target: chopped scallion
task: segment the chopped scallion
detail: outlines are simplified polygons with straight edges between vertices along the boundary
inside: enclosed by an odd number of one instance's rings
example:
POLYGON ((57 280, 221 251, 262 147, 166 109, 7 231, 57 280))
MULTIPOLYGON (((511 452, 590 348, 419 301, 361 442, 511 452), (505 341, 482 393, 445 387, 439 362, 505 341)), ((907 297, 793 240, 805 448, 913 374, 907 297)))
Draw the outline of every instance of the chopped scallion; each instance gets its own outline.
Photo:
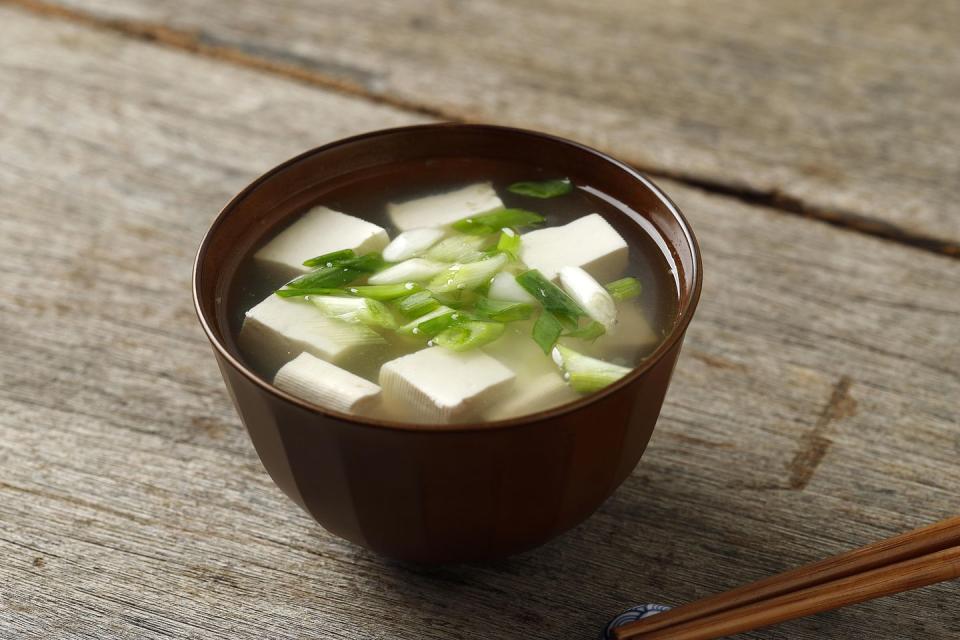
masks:
POLYGON ((517 260, 519 259, 521 244, 521 236, 509 228, 503 228, 496 247, 497 250, 507 253, 512 259, 517 260))
POLYGON ((461 317, 456 310, 441 305, 432 311, 421 316, 401 327, 398 331, 399 333, 421 337, 431 338, 445 329, 450 326, 453 322, 461 317))
POLYGON ((311 267, 335 266, 342 262, 357 257, 353 249, 345 249, 321 255, 307 260, 302 263, 304 266, 311 267))
POLYGON ((630 299, 640 295, 642 291, 642 285, 636 278, 630 277, 625 277, 603 285, 614 299, 620 301, 630 299))
POLYGON ((382 267, 384 263, 379 253, 371 253, 366 255, 343 260, 332 266, 324 266, 293 279, 284 286, 285 290, 326 289, 341 287, 364 275, 371 273, 382 267))
POLYGON ((477 301, 474 307, 475 313, 479 316, 497 322, 510 322, 524 320, 528 319, 532 315, 533 309, 532 305, 527 303, 510 301, 496 300, 484 297, 480 297, 477 301))
POLYGON ((592 321, 587 324, 576 329, 563 333, 564 337, 573 337, 591 341, 595 340, 606 333, 604 325, 596 321, 592 321))
POLYGON ((574 189, 571 181, 567 178, 539 181, 518 182, 512 184, 508 187, 508 191, 512 193, 543 199, 555 197, 569 193, 574 189))
POLYGON ((504 254, 499 254, 477 262, 451 265, 448 269, 436 275, 430 282, 427 288, 436 293, 442 293, 475 288, 487 283, 492 277, 504 267, 508 259, 504 254))
POLYGON ((530 270, 516 276, 517 283, 533 296, 543 305, 544 309, 551 312, 559 322, 571 329, 575 328, 579 317, 587 314, 567 293, 545 278, 538 270, 530 270))
POLYGON ((481 295, 472 290, 464 289, 447 292, 435 293, 432 296, 442 304, 455 309, 459 309, 473 305, 481 295))
POLYGON ((456 262, 460 263, 471 262, 482 259, 486 254, 484 249, 489 240, 481 236, 460 234, 456 234, 442 240, 430 248, 425 255, 428 259, 440 262, 456 262))
POLYGON ((460 318, 459 314, 455 311, 451 310, 451 312, 439 315, 418 323, 415 333, 422 337, 431 338, 437 335, 455 323, 456 320, 460 318))
POLYGON ((401 312, 408 317, 413 318, 417 318, 438 308, 441 304, 427 291, 419 291, 398 301, 397 306, 401 312))
POLYGON ((552 349, 556 343, 562 332, 563 328, 561 323, 554 314, 547 310, 543 310, 534 325, 532 332, 532 337, 546 354, 550 354, 552 349))
POLYGON ((364 285, 347 287, 345 291, 352 295, 380 301, 388 301, 403 297, 417 292, 424 291, 422 285, 414 282, 407 282, 403 283, 378 285, 364 285))
POLYGON ((313 288, 291 289, 282 288, 276 291, 276 295, 286 298, 293 297, 299 297, 311 295, 346 296, 350 295, 346 290, 335 288, 313 288))
POLYGON ((464 351, 477 348, 494 341, 504 333, 504 324, 497 322, 467 321, 449 327, 434 337, 434 342, 438 345, 454 351, 464 351))
POLYGON ((308 300, 327 316, 351 323, 359 323, 391 329, 397 329, 396 321, 388 307, 381 302, 372 299, 362 298, 327 296, 308 296, 308 300))
POLYGON ((503 208, 465 218, 453 223, 452 227, 456 230, 465 233, 483 235, 494 233, 504 228, 528 226, 544 222, 545 218, 539 214, 522 209, 503 208))
POLYGON ((569 383, 574 390, 580 393, 590 393, 606 387, 629 373, 631 369, 584 355, 562 345, 556 345, 551 354, 555 362, 562 368, 569 383))
POLYGON ((412 258, 388 267, 373 274, 368 281, 370 285, 403 284, 409 282, 420 282, 425 281, 447 268, 449 264, 421 258, 412 258))

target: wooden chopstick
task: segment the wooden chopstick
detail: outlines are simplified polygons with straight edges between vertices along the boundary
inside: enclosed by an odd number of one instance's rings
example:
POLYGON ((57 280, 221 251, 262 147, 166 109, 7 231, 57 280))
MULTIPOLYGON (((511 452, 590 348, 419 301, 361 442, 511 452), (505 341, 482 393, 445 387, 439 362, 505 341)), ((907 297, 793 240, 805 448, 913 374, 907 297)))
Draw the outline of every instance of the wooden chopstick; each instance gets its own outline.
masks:
POLYGON ((769 600, 765 600, 651 632, 633 636, 637 640, 711 640, 846 606, 948 580, 960 578, 960 546, 947 549, 780 596, 769 600))
POLYGON ((960 516, 956 516, 928 526, 814 563, 664 612, 648 618, 627 624, 612 630, 613 637, 619 640, 653 637, 644 635, 665 628, 674 627, 686 622, 777 597, 937 552, 960 545, 960 516))

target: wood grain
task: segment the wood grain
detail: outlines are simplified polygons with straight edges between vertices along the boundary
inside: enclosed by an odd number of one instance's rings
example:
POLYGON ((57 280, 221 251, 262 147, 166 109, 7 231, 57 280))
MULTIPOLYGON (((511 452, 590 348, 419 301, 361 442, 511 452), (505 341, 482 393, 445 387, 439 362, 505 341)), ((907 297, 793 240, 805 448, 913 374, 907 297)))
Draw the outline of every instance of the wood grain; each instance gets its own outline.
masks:
MULTIPOLYGON (((429 570, 387 562, 329 536, 278 492, 263 471, 228 400, 190 305, 190 260, 203 232, 221 204, 259 173, 300 150, 352 132, 414 121, 423 117, 100 31, 0 8, 0 354, 0 638, 240 638, 424 639, 511 638, 536 628, 532 638, 591 638, 621 608, 640 602, 682 603, 947 516, 956 509, 960 365, 958 339, 960 265, 951 260, 663 182, 691 218, 704 248, 707 284, 658 429, 639 469, 590 521, 538 550, 495 564, 429 570), (804 456, 811 431, 823 453, 804 456), (806 464, 802 487, 790 480, 806 464)), ((954 638, 960 631, 956 584, 940 586, 795 622, 747 638, 954 638)))
MULTIPOLYGON (((951 548, 960 549, 960 516, 955 516, 912 531, 871 543, 867 545, 718 594, 674 608, 666 612, 617 627, 613 633, 617 640, 639 637, 651 632, 677 628, 682 623, 713 618, 715 614, 737 610, 742 611, 745 606, 760 603, 764 604, 763 610, 770 609, 772 599, 836 581, 936 553, 951 548)), ((831 591, 839 591, 834 585, 831 591)))
POLYGON ((399 2, 380 0, 346 3, 333 1, 211 2, 204 0, 16 0, 40 10, 70 9, 127 33, 247 64, 265 63, 280 72, 446 118, 494 121, 555 131, 612 151, 646 170, 813 217, 960 256, 960 81, 955 71, 960 63, 960 5, 950 0, 909 3, 881 0, 791 2, 787 0, 643 1, 603 0, 587 3, 570 0, 519 3, 506 0, 399 2))

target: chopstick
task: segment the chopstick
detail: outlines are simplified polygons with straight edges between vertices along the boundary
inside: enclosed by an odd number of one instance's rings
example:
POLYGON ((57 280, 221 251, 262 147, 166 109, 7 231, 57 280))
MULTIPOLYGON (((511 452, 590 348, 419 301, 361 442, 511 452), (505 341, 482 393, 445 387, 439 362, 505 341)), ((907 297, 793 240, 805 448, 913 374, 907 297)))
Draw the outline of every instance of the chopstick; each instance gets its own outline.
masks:
POLYGON ((629 636, 638 640, 710 640, 834 609, 960 577, 960 546, 958 546, 813 587, 742 607, 729 610, 656 631, 629 636))
POLYGON ((960 577, 960 515, 929 526, 875 543, 641 620, 627 624, 612 630, 613 637, 619 640, 650 640, 669 637, 673 640, 706 639, 755 628, 945 580, 960 577), (720 627, 703 627, 708 620, 719 621, 720 627), (689 632, 694 625, 702 635, 676 635, 689 632), (737 626, 737 631, 727 631, 729 625, 737 626), (717 635, 708 635, 718 628, 717 635), (661 629, 669 633, 658 634, 661 629))

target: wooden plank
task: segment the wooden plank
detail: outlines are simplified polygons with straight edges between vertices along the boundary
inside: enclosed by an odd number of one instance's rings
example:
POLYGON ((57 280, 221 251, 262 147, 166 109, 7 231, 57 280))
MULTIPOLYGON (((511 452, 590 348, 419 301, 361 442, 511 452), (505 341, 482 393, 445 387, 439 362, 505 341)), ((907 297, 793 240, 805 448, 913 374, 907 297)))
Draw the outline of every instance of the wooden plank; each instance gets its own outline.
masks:
MULTIPOLYGON (((188 292, 191 255, 216 209, 255 175, 301 149, 358 130, 409 122, 417 116, 103 33, 0 8, 0 119, 0 555, 0 638, 507 638, 591 638, 616 611, 634 602, 685 601, 948 515, 956 508, 960 364, 957 339, 959 265, 953 261, 665 183, 690 214, 704 247, 707 279, 702 302, 652 445, 636 473, 591 520, 541 549, 490 565, 425 569, 388 562, 329 536, 281 495, 265 475, 231 407, 192 311, 188 292)), ((956 584, 799 621, 749 638, 954 638, 960 630, 956 584)))
POLYGON ((789 2, 768 0, 696 2, 550 0, 534 3, 488 0, 466 3, 431 0, 415 3, 290 0, 280 3, 125 0, 15 0, 49 12, 62 6, 136 35, 252 64, 266 63, 299 76, 400 104, 420 106, 441 116, 508 123, 558 132, 612 151, 643 168, 880 235, 960 255, 960 128, 960 83, 955 72, 960 62, 960 5, 950 0, 913 3, 879 0, 789 2))

